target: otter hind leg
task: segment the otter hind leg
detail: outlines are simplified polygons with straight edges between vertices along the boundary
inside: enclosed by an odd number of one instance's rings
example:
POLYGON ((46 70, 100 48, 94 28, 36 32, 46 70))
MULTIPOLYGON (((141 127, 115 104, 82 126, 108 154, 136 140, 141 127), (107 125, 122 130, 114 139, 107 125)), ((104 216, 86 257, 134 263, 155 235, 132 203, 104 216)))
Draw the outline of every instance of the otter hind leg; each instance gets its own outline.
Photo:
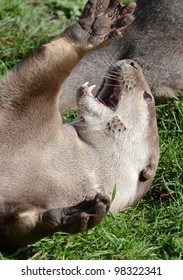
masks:
POLYGON ((26 244, 31 243, 44 236, 41 232, 40 227, 39 217, 41 213, 46 210, 34 206, 28 203, 24 203, 15 201, 9 201, 4 198, 0 197, 0 248, 11 248, 21 246, 26 244))
POLYGON ((92 228, 101 222, 108 212, 110 205, 110 201, 107 197, 100 194, 97 194, 94 198, 85 200, 78 204, 70 207, 50 209, 44 209, 36 207, 30 204, 24 204, 20 202, 11 202, 5 201, 0 203, 0 248, 17 247, 26 245, 34 242, 42 238, 53 234, 58 231, 70 233, 78 233, 92 228))
POLYGON ((61 231, 71 233, 76 233, 85 231, 92 228, 96 225, 100 223, 106 215, 109 209, 110 205, 110 200, 108 197, 98 194, 92 199, 87 199, 80 203, 74 206, 59 209, 59 208, 49 210, 41 214, 41 219, 44 224, 48 224, 52 226, 60 228, 61 231))

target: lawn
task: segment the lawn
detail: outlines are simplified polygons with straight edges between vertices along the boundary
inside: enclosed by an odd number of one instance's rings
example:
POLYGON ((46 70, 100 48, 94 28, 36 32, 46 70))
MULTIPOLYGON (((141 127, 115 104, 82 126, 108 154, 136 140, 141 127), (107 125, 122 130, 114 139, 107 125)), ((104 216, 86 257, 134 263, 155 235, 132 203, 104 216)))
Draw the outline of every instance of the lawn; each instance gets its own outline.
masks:
MULTIPOLYGON (((160 138, 161 156, 157 174, 152 186, 147 195, 135 206, 115 215, 109 214, 105 220, 100 225, 86 233, 75 235, 70 235, 58 233, 52 237, 44 239, 32 245, 20 249, 15 252, 4 252, 0 253, 0 259, 116 259, 183 259, 183 172, 183 98, 168 101, 165 106, 157 108, 157 115, 160 138)), ((10 0, 12 1, 0 0, 0 75, 2 76, 19 61, 27 55, 48 38, 58 34, 80 14, 84 0, 10 0)))

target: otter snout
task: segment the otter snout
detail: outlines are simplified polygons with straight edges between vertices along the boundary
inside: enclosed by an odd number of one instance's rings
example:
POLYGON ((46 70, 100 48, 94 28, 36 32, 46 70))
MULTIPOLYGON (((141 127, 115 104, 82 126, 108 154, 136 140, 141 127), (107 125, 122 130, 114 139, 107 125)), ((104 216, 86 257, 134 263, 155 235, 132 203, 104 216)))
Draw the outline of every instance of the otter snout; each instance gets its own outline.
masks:
POLYGON ((128 74, 133 74, 133 78, 138 75, 139 72, 139 76, 143 75, 142 72, 142 70, 139 64, 136 62, 130 59, 124 59, 126 60, 122 60, 118 61, 116 65, 119 72, 121 69, 121 74, 122 76, 128 74))

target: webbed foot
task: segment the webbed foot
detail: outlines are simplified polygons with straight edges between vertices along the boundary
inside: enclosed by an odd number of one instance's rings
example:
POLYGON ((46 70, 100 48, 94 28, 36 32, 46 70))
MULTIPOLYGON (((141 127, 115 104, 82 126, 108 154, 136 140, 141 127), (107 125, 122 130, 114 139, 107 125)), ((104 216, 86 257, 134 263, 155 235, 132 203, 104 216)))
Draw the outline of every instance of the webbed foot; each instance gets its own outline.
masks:
POLYGON ((59 209, 59 208, 49 210, 41 214, 40 218, 43 224, 47 224, 53 227, 58 227, 60 231, 71 233, 76 233, 85 231, 92 228, 101 222, 106 215, 109 210, 110 204, 110 199, 106 196, 101 195, 103 194, 98 194, 92 199, 86 200, 74 206, 59 209))
POLYGON ((77 23, 71 26, 65 30, 64 34, 69 37, 69 39, 80 46, 82 48, 88 50, 95 49, 109 44, 118 39, 122 36, 123 31, 132 23, 134 19, 132 14, 135 9, 136 5, 134 2, 124 6, 122 5, 120 0, 89 0, 86 4, 81 17, 77 23))

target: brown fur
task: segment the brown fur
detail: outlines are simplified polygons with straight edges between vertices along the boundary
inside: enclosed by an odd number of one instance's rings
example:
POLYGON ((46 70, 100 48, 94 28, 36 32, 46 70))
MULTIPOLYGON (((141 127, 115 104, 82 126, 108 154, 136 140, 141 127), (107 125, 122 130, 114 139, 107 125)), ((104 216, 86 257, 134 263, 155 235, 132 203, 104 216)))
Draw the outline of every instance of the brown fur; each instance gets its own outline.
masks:
POLYGON ((60 110, 62 111, 68 108, 78 108, 75 99, 72 94, 78 84, 83 82, 83 80, 89 81, 96 84, 95 94, 101 83, 109 65, 123 59, 131 59, 136 61, 141 67, 157 103, 162 102, 166 102, 166 98, 176 96, 183 95, 183 9, 182 0, 137 0, 137 7, 134 14, 135 19, 128 29, 124 32, 124 36, 114 44, 89 54, 85 56, 65 81, 61 89, 60 102, 60 110))
MULTIPOLYGON (((1 168, 0 199, 0 224, 1 246, 18 246, 33 242, 44 236, 51 234, 59 230, 74 233, 91 228, 100 222, 104 218, 110 207, 110 199, 114 185, 117 185, 117 195, 110 209, 114 211, 132 205, 142 197, 148 190, 156 171, 159 153, 154 101, 147 103, 143 96, 146 90, 151 97, 150 90, 139 66, 131 61, 123 61, 114 66, 121 69, 118 74, 118 86, 120 90, 120 99, 114 112, 108 106, 103 106, 87 93, 89 87, 83 86, 78 90, 77 99, 79 110, 79 115, 74 124, 64 124, 59 114, 59 89, 72 70, 78 63, 83 55, 89 51, 110 43, 120 35, 128 24, 132 21, 131 12, 134 8, 133 4, 129 5, 127 9, 122 8, 118 1, 104 1, 103 6, 98 6, 99 1, 89 1, 84 10, 83 16, 78 23, 68 28, 61 36, 46 44, 12 70, 0 83, 0 164, 1 168), (97 21, 105 23, 105 28, 100 27, 97 21), (86 199, 88 195, 95 198, 86 199)), ((102 90, 108 87, 104 81, 102 90)))

